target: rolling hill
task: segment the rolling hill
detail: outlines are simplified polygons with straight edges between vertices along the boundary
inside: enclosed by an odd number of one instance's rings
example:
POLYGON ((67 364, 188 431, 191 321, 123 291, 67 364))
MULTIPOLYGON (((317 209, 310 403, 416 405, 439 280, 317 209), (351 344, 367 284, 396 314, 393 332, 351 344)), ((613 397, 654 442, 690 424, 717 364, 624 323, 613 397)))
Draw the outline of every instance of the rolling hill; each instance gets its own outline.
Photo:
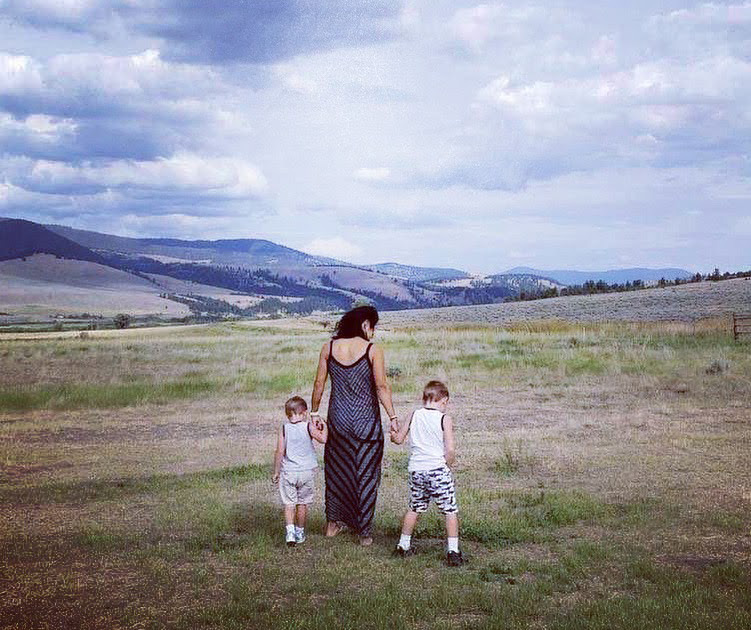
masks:
POLYGON ((431 268, 411 266, 392 262, 364 266, 368 269, 398 278, 418 282, 431 282, 466 278, 470 275, 462 270, 447 268, 431 268))
POLYGON ((104 258, 88 248, 65 237, 47 229, 43 226, 30 221, 19 219, 5 219, 0 221, 0 260, 10 260, 43 253, 53 255, 62 258, 86 261, 102 264, 106 264, 104 258))
POLYGON ((360 266, 329 258, 316 256, 262 239, 187 240, 170 238, 131 238, 55 225, 43 225, 20 219, 0 219, 0 260, 14 261, 34 256, 33 265, 6 265, 0 272, 0 312, 15 312, 22 302, 34 313, 47 308, 50 312, 75 310, 85 303, 88 311, 108 312, 114 293, 127 294, 131 297, 120 302, 134 312, 170 313, 163 300, 199 316, 298 314, 347 308, 357 299, 366 299, 382 310, 395 310, 499 303, 524 297, 554 294, 566 284, 579 284, 593 277, 611 283, 637 279, 648 281, 687 276, 691 273, 678 269, 634 269, 603 272, 543 271, 520 267, 503 274, 471 275, 459 269, 411 266, 392 262, 360 266), (80 287, 79 277, 94 271, 51 262, 55 260, 75 261, 112 269, 113 273, 98 272, 99 284, 80 287), (80 289, 109 295, 97 310, 96 301, 75 292, 80 289), (24 283, 29 295, 22 296, 24 283))
POLYGON ((49 254, 36 254, 25 258, 0 261, 0 309, 6 322, 23 321, 47 321, 54 315, 80 315, 85 313, 97 316, 110 317, 122 312, 137 315, 157 314, 163 317, 182 317, 190 314, 190 309, 183 304, 160 297, 161 289, 147 279, 94 262, 62 258, 49 254))
POLYGON ((661 268, 657 269, 639 268, 633 268, 602 271, 554 270, 542 270, 526 267, 515 267, 504 272, 504 274, 525 274, 550 278, 563 285, 581 285, 588 281, 601 281, 611 284, 621 284, 639 279, 646 284, 653 284, 664 278, 671 281, 677 278, 683 279, 694 275, 687 270, 675 268, 661 268))
POLYGON ((197 262, 208 264, 242 265, 252 267, 287 267, 300 265, 337 264, 347 264, 337 260, 314 256, 263 239, 226 239, 213 241, 203 240, 187 240, 167 238, 130 238, 77 229, 59 225, 46 225, 49 230, 79 244, 94 250, 151 256, 169 259, 163 262, 197 262))

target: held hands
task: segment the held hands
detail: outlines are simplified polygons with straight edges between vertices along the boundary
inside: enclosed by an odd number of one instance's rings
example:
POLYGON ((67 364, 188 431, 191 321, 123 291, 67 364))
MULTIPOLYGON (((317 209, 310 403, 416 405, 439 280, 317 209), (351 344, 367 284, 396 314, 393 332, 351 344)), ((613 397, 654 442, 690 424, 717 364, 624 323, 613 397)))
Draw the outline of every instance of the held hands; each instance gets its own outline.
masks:
POLYGON ((325 423, 320 416, 319 412, 311 412, 310 417, 315 427, 319 431, 323 431, 325 423))
POLYGON ((396 443, 396 438, 398 434, 399 430, 399 424, 397 416, 390 417, 390 427, 389 432, 390 438, 392 442, 396 443))

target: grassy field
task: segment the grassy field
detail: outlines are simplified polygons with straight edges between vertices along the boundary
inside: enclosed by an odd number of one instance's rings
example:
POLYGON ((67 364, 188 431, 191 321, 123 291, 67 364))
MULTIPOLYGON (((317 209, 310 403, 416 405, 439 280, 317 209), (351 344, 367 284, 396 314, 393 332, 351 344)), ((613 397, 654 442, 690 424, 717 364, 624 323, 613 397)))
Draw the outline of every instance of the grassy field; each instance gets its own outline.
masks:
POLYGON ((317 321, 239 323, 148 331, 98 331, 87 338, 3 340, 0 350, 0 628, 362 628, 739 629, 751 627, 751 345, 734 342, 721 318, 692 324, 527 322, 517 325, 399 323, 394 316, 376 334, 385 349, 398 411, 405 416, 416 404, 426 379, 443 378, 451 389, 459 452, 456 473, 466 567, 451 570, 443 565, 442 523, 432 510, 415 533, 419 555, 401 561, 391 557, 406 499, 406 450, 387 443, 373 548, 360 549, 353 537, 323 538, 322 474, 306 545, 291 550, 284 547, 282 519, 270 473, 274 436, 289 394, 309 396, 318 350, 328 335, 317 321))

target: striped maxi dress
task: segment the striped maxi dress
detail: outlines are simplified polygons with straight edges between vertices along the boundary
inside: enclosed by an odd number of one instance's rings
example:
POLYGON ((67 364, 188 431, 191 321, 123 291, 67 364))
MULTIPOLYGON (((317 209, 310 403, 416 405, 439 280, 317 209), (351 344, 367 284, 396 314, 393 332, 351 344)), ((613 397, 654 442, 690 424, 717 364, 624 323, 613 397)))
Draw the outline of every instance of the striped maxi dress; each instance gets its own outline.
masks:
POLYGON ((328 369, 331 380, 331 389, 327 419, 329 431, 324 453, 325 491, 326 515, 329 522, 343 522, 361 536, 370 536, 381 473, 381 466, 384 448, 384 440, 380 417, 380 410, 369 353, 372 344, 368 345, 366 352, 354 363, 347 365, 342 364, 333 357, 333 340, 329 350, 328 369))

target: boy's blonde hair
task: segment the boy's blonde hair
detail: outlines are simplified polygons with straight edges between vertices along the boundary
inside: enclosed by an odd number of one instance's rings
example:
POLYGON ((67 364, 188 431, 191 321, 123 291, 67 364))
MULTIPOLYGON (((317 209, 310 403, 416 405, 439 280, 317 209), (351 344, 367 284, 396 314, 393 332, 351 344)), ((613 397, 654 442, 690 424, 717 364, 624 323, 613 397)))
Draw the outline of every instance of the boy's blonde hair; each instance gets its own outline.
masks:
POLYGON ((444 398, 449 398, 449 392, 447 387, 443 382, 436 380, 430 380, 423 389, 423 403, 436 402, 444 398))
POLYGON ((306 401, 302 397, 298 396, 294 396, 286 401, 285 406, 285 412, 287 417, 290 418, 293 413, 300 413, 308 409, 306 401))

